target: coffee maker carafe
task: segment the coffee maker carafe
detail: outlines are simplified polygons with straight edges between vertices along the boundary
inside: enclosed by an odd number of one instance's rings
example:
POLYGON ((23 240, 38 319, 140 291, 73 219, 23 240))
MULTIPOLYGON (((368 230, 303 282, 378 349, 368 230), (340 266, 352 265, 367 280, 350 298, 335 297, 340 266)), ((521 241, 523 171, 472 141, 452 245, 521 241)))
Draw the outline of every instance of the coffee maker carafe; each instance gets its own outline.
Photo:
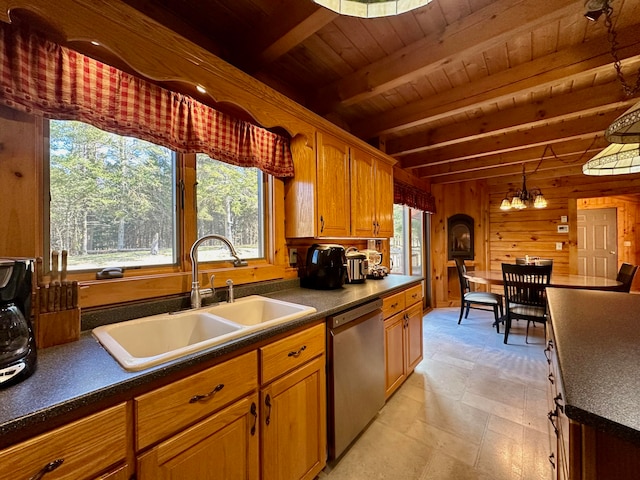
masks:
POLYGON ((0 389, 16 383, 26 378, 35 370, 37 353, 33 331, 30 320, 31 310, 31 289, 33 261, 29 259, 6 259, 0 258, 0 389))

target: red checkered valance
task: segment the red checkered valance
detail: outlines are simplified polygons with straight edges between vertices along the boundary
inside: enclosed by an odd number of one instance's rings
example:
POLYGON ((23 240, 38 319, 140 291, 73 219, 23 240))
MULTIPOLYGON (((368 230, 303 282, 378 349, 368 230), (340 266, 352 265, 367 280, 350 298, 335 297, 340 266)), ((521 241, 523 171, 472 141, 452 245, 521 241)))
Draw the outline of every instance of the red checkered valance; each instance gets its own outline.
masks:
POLYGON ((416 187, 394 179, 394 203, 404 205, 432 214, 436 213, 435 199, 431 193, 422 190, 416 187))
POLYGON ((163 88, 42 38, 32 33, 19 30, 10 25, 0 23, 0 103, 22 111, 54 119, 83 121, 110 132, 134 137, 167 147, 181 153, 204 153, 220 161, 244 167, 255 167, 277 177, 292 177, 294 170, 288 139, 257 126, 222 113, 187 96, 163 88))

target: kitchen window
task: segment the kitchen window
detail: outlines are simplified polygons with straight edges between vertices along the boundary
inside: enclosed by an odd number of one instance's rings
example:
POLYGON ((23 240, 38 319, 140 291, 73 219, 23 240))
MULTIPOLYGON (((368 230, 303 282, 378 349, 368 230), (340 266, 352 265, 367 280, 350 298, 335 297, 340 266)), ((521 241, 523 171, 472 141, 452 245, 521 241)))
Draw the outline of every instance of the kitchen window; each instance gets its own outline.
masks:
POLYGON ((391 273, 407 275, 425 276, 425 272, 424 261, 425 257, 424 238, 424 221, 425 215, 421 210, 413 209, 403 205, 395 204, 393 213, 394 221, 394 237, 392 237, 390 242, 391 262, 391 273))
POLYGON ((68 250, 68 270, 96 270, 107 266, 132 267, 175 264, 177 260, 177 236, 175 198, 175 154, 169 149, 138 139, 106 132, 83 122, 49 120, 49 162, 48 179, 49 195, 45 197, 49 226, 45 231, 49 241, 45 243, 45 250, 68 250))
MULTIPOLYGON (((49 195, 45 195, 45 259, 54 250, 67 250, 69 271, 93 271, 115 266, 127 269, 151 267, 179 267, 179 240, 180 222, 195 226, 196 232, 186 236, 195 238, 212 233, 222 234, 231 240, 241 258, 247 260, 264 258, 266 209, 264 190, 269 177, 258 169, 240 167, 214 160, 203 154, 195 154, 195 195, 185 194, 181 181, 179 156, 171 150, 139 139, 106 132, 83 122, 50 120, 48 142, 49 168, 45 175, 45 184, 49 189, 49 195)), ((204 244, 199 251, 199 262, 229 261, 229 251, 219 242, 212 241, 204 244)), ((192 241, 188 240, 189 245, 184 245, 186 255, 192 241)))
MULTIPOLYGON (((232 241, 238 254, 244 260, 264 258, 265 231, 264 226, 264 175, 259 169, 239 167, 215 160, 203 154, 197 154, 196 159, 197 237, 209 234, 220 234, 232 241)), ((198 257, 200 261, 216 261, 230 258, 228 249, 219 242, 210 242, 200 247, 198 257)))

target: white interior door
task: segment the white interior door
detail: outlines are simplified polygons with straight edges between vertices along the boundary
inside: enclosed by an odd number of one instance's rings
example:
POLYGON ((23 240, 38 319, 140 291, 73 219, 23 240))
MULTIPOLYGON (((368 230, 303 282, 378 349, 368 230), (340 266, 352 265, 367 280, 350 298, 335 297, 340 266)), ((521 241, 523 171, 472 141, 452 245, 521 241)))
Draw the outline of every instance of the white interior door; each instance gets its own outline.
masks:
POLYGON ((587 275, 615 278, 617 274, 617 233, 616 208, 578 210, 578 220, 577 224, 578 234, 578 274, 587 275))

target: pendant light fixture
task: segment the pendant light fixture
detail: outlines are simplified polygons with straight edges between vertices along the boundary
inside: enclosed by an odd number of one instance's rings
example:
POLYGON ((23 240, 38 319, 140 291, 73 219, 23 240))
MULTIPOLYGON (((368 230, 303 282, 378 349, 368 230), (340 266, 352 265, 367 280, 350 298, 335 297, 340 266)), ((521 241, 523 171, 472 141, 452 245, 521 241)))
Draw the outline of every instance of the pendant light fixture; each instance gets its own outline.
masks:
MULTIPOLYGON (((620 116, 605 130, 605 138, 613 143, 583 165, 583 174, 594 176, 640 173, 640 102, 620 116)), ((640 90, 640 69, 634 86, 628 84, 622 73, 621 64, 617 50, 617 35, 613 27, 612 16, 613 10, 610 4, 610 0, 587 0, 585 4, 586 12, 585 17, 594 22, 604 13, 608 39, 611 46, 611 54, 614 60, 614 66, 618 80, 625 94, 630 97, 637 94, 640 90)))
POLYGON ((520 210, 525 209, 529 206, 539 209, 546 208, 548 204, 540 189, 535 187, 531 190, 527 190, 526 183, 526 178, 525 167, 523 163, 522 174, 522 188, 517 190, 513 195, 508 191, 506 196, 502 201, 500 207, 501 210, 506 211, 512 209, 520 210))
POLYGON ((640 144, 636 143, 612 143, 590 160, 583 166, 583 173, 586 175, 597 176, 640 173, 640 144))
POLYGON ((433 0, 314 0, 314 2, 331 10, 339 14, 364 18, 372 18, 399 15, 428 4, 433 0))

